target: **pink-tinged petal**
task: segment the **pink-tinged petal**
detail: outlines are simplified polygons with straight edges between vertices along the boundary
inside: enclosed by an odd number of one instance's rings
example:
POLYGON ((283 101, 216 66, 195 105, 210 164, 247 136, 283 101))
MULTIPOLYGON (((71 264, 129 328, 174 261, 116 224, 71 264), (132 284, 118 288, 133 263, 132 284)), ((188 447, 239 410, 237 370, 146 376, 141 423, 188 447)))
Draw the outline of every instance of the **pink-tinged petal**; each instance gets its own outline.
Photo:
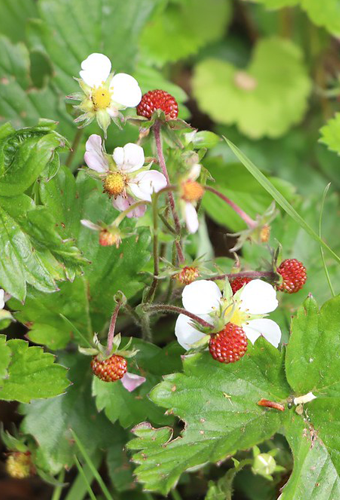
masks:
POLYGON ((177 338, 178 343, 186 350, 190 349, 192 344, 202 339, 206 335, 196 330, 190 323, 193 321, 185 315, 181 314, 178 318, 176 322, 175 329, 175 334, 177 338))
POLYGON ((112 100, 124 107, 134 107, 138 105, 142 97, 142 93, 137 81, 130 75, 123 73, 119 73, 114 76, 111 81, 110 85, 110 89, 112 93, 112 100))
POLYGON ((3 309, 5 304, 5 293, 3 289, 0 289, 0 309, 3 309))
POLYGON ((188 231, 192 234, 193 234, 198 231, 199 224, 197 212, 195 208, 192 203, 188 202, 186 203, 185 204, 185 220, 188 231))
POLYGON ((146 378, 132 373, 127 372, 122 378, 121 381, 124 388, 130 392, 132 392, 146 381, 146 378))
POLYGON ((105 157, 103 153, 102 144, 102 140, 100 136, 93 133, 89 138, 86 143, 86 152, 84 156, 84 160, 89 168, 100 173, 105 173, 108 169, 108 165, 105 157))
POLYGON ((102 54, 98 53, 93 53, 84 60, 81 64, 81 70, 79 74, 82 79, 88 86, 92 87, 100 87, 102 83, 106 81, 110 73, 111 69, 111 63, 108 57, 102 54))
POLYGON ((184 287, 182 294, 182 302, 185 309, 194 314, 200 315, 211 313, 215 309, 219 308, 221 296, 221 292, 218 286, 213 281, 203 280, 198 280, 184 287))
POLYGON ((84 219, 80 221, 83 226, 88 228, 92 230, 98 231, 102 228, 100 226, 88 220, 84 220, 84 219))
POLYGON ((137 170, 141 168, 144 164, 145 160, 144 151, 142 147, 138 145, 132 143, 128 143, 123 147, 119 147, 115 148, 113 155, 113 159, 123 172, 132 172, 137 170))
POLYGON ((257 279, 252 281, 245 286, 240 297, 241 300, 240 309, 254 315, 258 315, 270 313, 276 309, 278 305, 278 302, 276 298, 276 292, 272 285, 261 280, 257 279))
POLYGON ((194 181, 200 176, 201 170, 201 166, 200 164, 196 164, 194 165, 193 165, 189 172, 188 179, 194 181))
POLYGON ((275 347, 278 347, 281 339, 281 331, 279 325, 273 321, 269 319, 257 319, 249 321, 246 325, 242 325, 243 328, 249 340, 254 343, 258 337, 262 336, 275 347))
MULTIPOLYGON (((113 199, 112 203, 115 208, 120 211, 124 211, 125 210, 130 206, 137 202, 130 196, 125 197, 121 195, 113 199)), ((137 218, 142 217, 145 213, 146 209, 146 205, 139 205, 134 209, 130 211, 127 215, 128 218, 136 217, 137 218)))
POLYGON ((151 195, 153 192, 157 192, 165 187, 167 183, 165 176, 161 173, 155 170, 148 171, 142 172, 138 174, 130 181, 129 186, 134 195, 138 198, 142 200, 151 201, 151 195))

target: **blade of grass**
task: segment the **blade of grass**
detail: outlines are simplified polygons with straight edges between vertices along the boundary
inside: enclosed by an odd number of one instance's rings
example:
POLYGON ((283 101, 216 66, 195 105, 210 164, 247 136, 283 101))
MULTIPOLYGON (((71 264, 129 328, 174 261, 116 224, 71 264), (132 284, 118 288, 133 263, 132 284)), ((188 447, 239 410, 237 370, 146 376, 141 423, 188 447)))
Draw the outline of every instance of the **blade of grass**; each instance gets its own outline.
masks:
POLYGON ((92 500, 97 500, 95 494, 94 494, 90 484, 84 471, 76 456, 74 456, 75 463, 78 469, 79 473, 83 479, 84 482, 86 486, 87 491, 91 499, 92 500))
MULTIPOLYGON (((87 494, 87 488, 82 475, 79 472, 69 491, 65 499, 66 500, 83 500, 87 494)), ((102 453, 98 452, 91 456, 93 465, 96 469, 99 467, 102 460, 102 453)), ((93 474, 90 468, 86 464, 83 468, 83 471, 85 474, 89 483, 91 484, 94 478, 93 474)))
POLYGON ((72 429, 70 429, 78 448, 84 459, 87 464, 92 472, 94 477, 98 483, 101 488, 104 495, 107 500, 114 500, 104 482, 97 469, 94 465, 85 449, 80 440, 76 434, 72 429))
MULTIPOLYGON (((59 500, 61 496, 63 489, 66 486, 62 484, 55 486, 51 500, 59 500)), ((65 474, 65 470, 62 470, 59 475, 58 477, 58 481, 61 483, 65 482, 64 481, 65 474)))
POLYGON ((315 240, 326 250, 330 253, 337 262, 340 263, 340 258, 319 236, 299 214, 276 188, 254 164, 230 141, 224 137, 223 137, 237 158, 261 185, 273 198, 290 217, 298 224, 315 240))
MULTIPOLYGON (((331 184, 329 183, 326 187, 323 194, 321 205, 319 220, 319 237, 322 238, 322 221, 326 197, 331 184)), ((323 265, 323 266, 331 293, 333 297, 335 297, 335 293, 331 281, 327 266, 325 261, 324 252, 323 248, 320 245, 320 249, 323 265)))
POLYGON ((75 326, 70 320, 63 315, 64 314, 59 313, 59 315, 79 336, 91 349, 93 346, 89 341, 75 326))

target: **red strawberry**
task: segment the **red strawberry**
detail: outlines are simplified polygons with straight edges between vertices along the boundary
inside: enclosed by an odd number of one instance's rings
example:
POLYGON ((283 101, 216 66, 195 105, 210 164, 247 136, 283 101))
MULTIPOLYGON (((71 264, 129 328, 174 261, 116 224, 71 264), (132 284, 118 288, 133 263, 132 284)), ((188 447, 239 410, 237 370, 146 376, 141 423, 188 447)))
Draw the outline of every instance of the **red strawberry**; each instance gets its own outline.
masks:
POLYGON ((159 109, 163 110, 166 116, 167 120, 172 120, 177 118, 178 114, 178 106, 176 101, 173 96, 166 92, 162 90, 154 90, 148 92, 142 96, 142 98, 137 108, 137 113, 138 115, 146 117, 147 119, 151 119, 152 115, 155 110, 159 109))
POLYGON ((237 277, 231 281, 230 285, 232 289, 233 294, 234 294, 243 287, 243 286, 251 281, 252 281, 252 279, 245 277, 237 277))
POLYGON ((303 264, 296 259, 285 259, 280 265, 277 269, 277 271, 282 277, 283 281, 277 286, 277 290, 291 294, 299 291, 304 285, 306 281, 307 277, 306 270, 303 264))
POLYGON ((113 382, 121 379, 127 371, 127 363, 126 359, 118 355, 114 354, 109 358, 104 360, 100 360, 97 355, 91 362, 91 367, 93 372, 97 377, 106 382, 113 382))
POLYGON ((211 354, 214 359, 222 363, 232 363, 238 361, 247 352, 248 341, 243 329, 240 327, 232 323, 228 323, 221 331, 216 334, 211 335, 209 343, 209 349, 211 354))

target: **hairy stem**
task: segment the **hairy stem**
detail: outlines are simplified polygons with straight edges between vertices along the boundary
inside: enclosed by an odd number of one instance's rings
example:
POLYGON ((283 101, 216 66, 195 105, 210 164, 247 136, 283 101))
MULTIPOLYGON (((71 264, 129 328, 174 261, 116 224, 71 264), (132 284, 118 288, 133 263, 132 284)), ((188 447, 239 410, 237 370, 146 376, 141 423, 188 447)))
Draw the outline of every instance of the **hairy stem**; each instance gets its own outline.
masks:
POLYGON ((230 206, 244 221, 250 229, 254 228, 257 226, 257 222, 255 221, 245 212, 237 205, 224 195, 215 189, 209 186, 204 186, 204 189, 211 192, 220 198, 230 206))
POLYGON ((77 129, 74 139, 72 143, 71 149, 66 160, 65 165, 68 167, 72 166, 71 165, 79 145, 81 141, 84 130, 82 127, 81 129, 77 129))
POLYGON ((273 271, 264 272, 256 271, 243 271, 245 272, 232 273, 228 273, 220 275, 218 275, 207 278, 209 280, 221 280, 226 278, 230 279, 243 278, 248 278, 252 279, 261 278, 266 278, 270 281, 277 281, 279 278, 278 274, 273 271))
POLYGON ((144 200, 140 200, 142 201, 137 201, 137 202, 131 205, 126 209, 117 217, 113 223, 117 228, 119 225, 128 214, 130 212, 139 206, 149 204, 151 204, 151 202, 144 200))
POLYGON ((146 302, 149 302, 153 300, 158 285, 159 267, 159 254, 158 231, 158 211, 157 206, 158 196, 153 194, 152 201, 153 227, 153 253, 154 271, 154 275, 153 280, 146 298, 146 302))
POLYGON ((143 308, 146 311, 150 313, 167 312, 177 314, 183 314, 187 316, 195 321, 204 327, 213 329, 214 327, 213 325, 207 322, 198 316, 186 310, 186 309, 175 306, 164 304, 156 304, 152 305, 144 305, 143 308))
POLYGON ((116 306, 114 310, 112 315, 108 334, 107 341, 107 355, 111 355, 110 354, 112 350, 114 337, 115 331, 115 327, 120 308, 121 308, 123 302, 119 301, 116 306))

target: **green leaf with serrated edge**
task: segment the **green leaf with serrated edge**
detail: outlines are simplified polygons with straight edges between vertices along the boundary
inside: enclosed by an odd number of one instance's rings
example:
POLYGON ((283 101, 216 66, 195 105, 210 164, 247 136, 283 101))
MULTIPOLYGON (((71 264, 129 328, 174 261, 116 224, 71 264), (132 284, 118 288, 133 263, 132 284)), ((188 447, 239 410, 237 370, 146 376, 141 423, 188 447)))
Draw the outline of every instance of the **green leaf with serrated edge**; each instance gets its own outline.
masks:
POLYGON ((222 37, 230 20, 232 7, 231 2, 227 2, 223 0, 211 0, 209 3, 204 0, 196 0, 170 1, 163 12, 158 12, 151 21, 144 29, 141 38, 141 47, 143 58, 159 65, 181 59, 197 52, 201 47, 222 37))
POLYGON ((98 414, 91 393, 91 387, 92 373, 90 369, 90 358, 73 353, 64 355, 60 360, 65 366, 71 367, 68 376, 72 383, 64 395, 49 401, 36 401, 28 405, 21 406, 21 411, 25 416, 21 426, 21 431, 27 434, 31 434, 38 443, 37 458, 51 474, 56 474, 65 467, 70 468, 73 463, 73 457, 76 449, 70 433, 71 428, 76 429, 78 435, 90 455, 97 449, 104 449, 110 446, 111 438, 115 441, 115 429, 103 414, 98 414))
POLYGON ((4 335, 0 335, 0 388, 2 385, 2 379, 4 379, 7 375, 7 371, 11 356, 11 351, 9 347, 6 342, 6 336, 4 335))
POLYGON ((137 56, 137 44, 140 32, 160 0, 141 0, 137 2, 133 0, 94 0, 84 5, 83 0, 73 0, 70 4, 69 0, 41 0, 38 5, 38 9, 41 19, 32 21, 29 25, 29 36, 31 48, 45 52, 52 61, 54 68, 54 77, 53 81, 62 91, 66 95, 78 89, 77 83, 71 80, 73 76, 78 76, 81 62, 94 52, 101 52, 108 56, 112 62, 114 72, 129 72, 133 69, 137 56))
POLYGON ((319 142, 324 144, 331 150, 339 154, 340 154, 340 113, 337 113, 334 118, 328 121, 327 124, 320 129, 321 137, 319 142))
POLYGON ((3 125, 0 129, 0 190, 1 196, 10 197, 19 195, 28 189, 43 171, 56 154, 58 149, 63 148, 67 140, 53 130, 55 126, 54 122, 42 122, 42 124, 34 127, 17 130, 13 129, 10 124, 3 125))
POLYGON ((306 11, 312 22, 318 26, 324 27, 331 33, 335 35, 340 35, 340 5, 338 0, 328 0, 323 5, 317 0, 300 0, 302 8, 306 11))
POLYGON ((296 211, 288 201, 253 163, 230 141, 228 139, 224 138, 235 155, 247 169, 268 192, 283 210, 298 224, 316 241, 325 249, 330 253, 337 262, 340 262, 340 258, 318 235, 312 228, 296 211))
POLYGON ((109 476, 115 489, 119 492, 135 489, 136 485, 133 474, 134 467, 130 460, 125 446, 130 436, 129 432, 125 431, 117 425, 114 437, 114 442, 111 443, 108 449, 106 461, 108 469, 109 476))
POLYGON ((0 399, 10 401, 29 402, 35 399, 45 399, 54 397, 63 393, 69 384, 66 376, 67 370, 62 366, 54 363, 55 358, 52 354, 44 353, 43 349, 39 347, 29 347, 26 341, 17 339, 6 342, 11 352, 11 360, 8 369, 8 377, 4 380, 0 389, 0 399))
POLYGON ((165 494, 176 484, 181 474, 186 470, 223 459, 237 450, 248 448, 268 438, 279 429, 282 423, 282 414, 278 412, 268 412, 256 404, 262 398, 279 402, 285 399, 290 391, 285 379, 281 353, 263 339, 258 339, 254 347, 250 346, 246 355, 238 363, 226 365, 214 361, 208 353, 187 357, 184 361, 184 374, 176 373, 165 377, 164 381, 153 390, 150 396, 153 401, 165 408, 186 423, 180 438, 171 441, 172 430, 168 428, 154 429, 148 424, 141 424, 134 429, 138 437, 127 445, 132 450, 142 450, 133 456, 133 460, 140 465, 136 469, 138 480, 144 484, 146 489, 155 490, 165 494))
POLYGON ((13 45, 6 37, 0 36, 0 51, 2 55, 0 63, 0 123, 9 120, 16 127, 35 125, 41 117, 47 117, 56 120, 60 123, 59 129, 69 138, 74 130, 73 118, 66 112, 64 95, 57 91, 55 87, 45 87, 41 89, 35 88, 30 75, 30 55, 24 44, 13 45))
POLYGON ((145 376, 147 381, 131 393, 126 390, 121 383, 111 383, 104 382, 95 377, 93 380, 93 394, 96 398, 96 405, 99 411, 105 410, 106 416, 113 422, 119 420, 120 424, 125 428, 135 425, 147 417, 154 424, 163 425, 173 422, 173 417, 164 415, 164 411, 147 398, 151 389, 161 380, 161 376, 172 371, 180 368, 180 355, 184 350, 175 343, 163 349, 156 346, 134 338, 132 347, 139 350, 137 355, 129 361, 128 371, 130 371, 130 366, 134 367, 133 371, 138 374, 145 376))
POLYGON ((290 420, 285 427, 285 435, 292 450, 294 461, 294 468, 288 482, 283 488, 279 500, 335 500, 340 497, 340 487, 339 468, 335 467, 333 458, 329 450, 315 432, 312 426, 301 417, 293 413, 290 420))
POLYGON ((28 326, 29 330, 27 336, 30 341, 40 344, 44 344, 50 349, 55 350, 64 348, 70 341, 74 340, 81 345, 85 345, 75 331, 59 316, 62 312, 71 322, 78 329, 91 341, 93 335, 89 313, 89 305, 87 291, 87 283, 84 277, 78 277, 73 283, 67 282, 60 284, 60 290, 55 294, 51 295, 30 289, 24 305, 18 301, 10 300, 10 307, 16 311, 15 318, 28 326))
POLYGON ((37 16, 36 2, 33 0, 0 0, 0 8, 1 12, 0 23, 0 32, 8 36, 15 42, 22 41, 25 37, 25 29, 26 23, 29 18, 33 18, 37 16))
POLYGON ((307 101, 311 88, 311 83, 303 63, 302 54, 298 46, 289 41, 273 37, 260 40, 255 48, 252 60, 248 67, 242 70, 223 60, 211 59, 204 60, 196 66, 193 81, 193 91, 201 110, 205 112, 218 123, 227 124, 236 124, 241 132, 254 139, 266 136, 274 138, 282 136, 294 124, 301 120, 307 108, 307 101))

